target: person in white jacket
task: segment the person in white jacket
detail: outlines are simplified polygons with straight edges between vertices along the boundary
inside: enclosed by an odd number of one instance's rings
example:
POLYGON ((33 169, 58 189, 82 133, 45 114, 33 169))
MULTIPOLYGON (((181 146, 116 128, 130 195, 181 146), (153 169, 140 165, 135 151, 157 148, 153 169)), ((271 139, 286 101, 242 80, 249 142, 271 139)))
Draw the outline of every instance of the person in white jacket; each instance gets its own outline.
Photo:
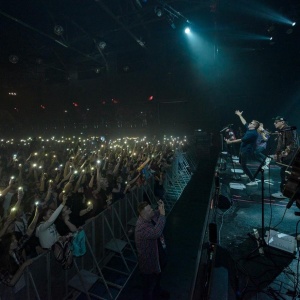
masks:
POLYGON ((62 264, 63 269, 70 269, 73 263, 72 244, 72 235, 60 236, 56 229, 54 222, 57 218, 65 205, 68 198, 66 194, 65 196, 64 194, 62 203, 59 205, 55 211, 51 208, 47 208, 42 211, 40 215, 42 222, 40 222, 36 229, 36 235, 39 239, 41 246, 45 249, 50 249, 52 250, 57 261, 62 264))

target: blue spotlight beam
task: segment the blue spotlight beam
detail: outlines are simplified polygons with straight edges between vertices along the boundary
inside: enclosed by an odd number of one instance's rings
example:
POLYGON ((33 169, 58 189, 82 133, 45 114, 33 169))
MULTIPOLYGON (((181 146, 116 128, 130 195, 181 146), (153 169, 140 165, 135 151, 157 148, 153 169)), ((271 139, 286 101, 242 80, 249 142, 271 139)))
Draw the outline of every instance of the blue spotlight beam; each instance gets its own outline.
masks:
POLYGON ((252 3, 245 8, 245 11, 248 11, 249 14, 258 16, 263 19, 269 20, 274 22, 288 25, 292 26, 295 22, 291 20, 263 4, 255 2, 249 2, 252 3))

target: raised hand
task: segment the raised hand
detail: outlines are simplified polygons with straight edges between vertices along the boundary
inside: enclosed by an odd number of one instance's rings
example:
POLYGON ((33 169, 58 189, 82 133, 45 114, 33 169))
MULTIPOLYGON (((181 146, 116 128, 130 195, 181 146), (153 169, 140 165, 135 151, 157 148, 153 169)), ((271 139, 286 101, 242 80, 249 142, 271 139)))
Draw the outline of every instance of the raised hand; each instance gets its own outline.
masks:
POLYGON ((161 200, 159 200, 158 203, 158 209, 161 215, 165 215, 165 211, 164 202, 161 200))

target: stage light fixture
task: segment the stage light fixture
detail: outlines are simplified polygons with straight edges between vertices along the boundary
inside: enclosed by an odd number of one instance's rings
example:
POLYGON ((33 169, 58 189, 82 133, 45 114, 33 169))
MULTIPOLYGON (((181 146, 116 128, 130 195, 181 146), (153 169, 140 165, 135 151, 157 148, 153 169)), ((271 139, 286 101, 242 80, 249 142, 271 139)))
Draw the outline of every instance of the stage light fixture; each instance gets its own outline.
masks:
POLYGON ((295 26, 296 24, 296 22, 294 22, 293 21, 292 26, 295 26))
POLYGON ((190 28, 188 27, 186 27, 184 31, 186 34, 190 34, 191 32, 190 28))
POLYGON ((131 68, 127 65, 126 64, 123 68, 124 73, 125 72, 128 72, 130 69, 131 68))
POLYGON ((137 42, 140 46, 145 47, 145 42, 140 38, 141 39, 137 39, 137 42))
POLYGON ((18 63, 19 59, 20 58, 16 55, 10 55, 9 57, 9 61, 14 64, 18 63))
POLYGON ((102 41, 101 40, 98 44, 99 48, 102 50, 104 50, 106 47, 107 46, 106 42, 102 41))
POLYGON ((54 28, 54 33, 59 36, 63 35, 64 31, 63 27, 60 25, 55 25, 54 28))
POLYGON ((157 6, 156 5, 154 11, 157 16, 160 17, 163 15, 163 11, 161 7, 157 6))
POLYGON ((273 39, 273 37, 270 37, 269 40, 272 41, 273 39))

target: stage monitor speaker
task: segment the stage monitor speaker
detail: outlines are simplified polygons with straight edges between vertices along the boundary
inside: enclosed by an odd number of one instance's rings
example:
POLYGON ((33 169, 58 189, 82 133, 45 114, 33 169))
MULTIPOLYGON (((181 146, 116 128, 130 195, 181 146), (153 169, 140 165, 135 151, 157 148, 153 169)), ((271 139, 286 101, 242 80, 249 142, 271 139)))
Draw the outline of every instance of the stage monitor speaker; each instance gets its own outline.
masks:
POLYGON ((220 193, 219 194, 217 207, 220 209, 228 209, 231 207, 232 203, 231 195, 229 186, 222 184, 220 189, 220 193))

